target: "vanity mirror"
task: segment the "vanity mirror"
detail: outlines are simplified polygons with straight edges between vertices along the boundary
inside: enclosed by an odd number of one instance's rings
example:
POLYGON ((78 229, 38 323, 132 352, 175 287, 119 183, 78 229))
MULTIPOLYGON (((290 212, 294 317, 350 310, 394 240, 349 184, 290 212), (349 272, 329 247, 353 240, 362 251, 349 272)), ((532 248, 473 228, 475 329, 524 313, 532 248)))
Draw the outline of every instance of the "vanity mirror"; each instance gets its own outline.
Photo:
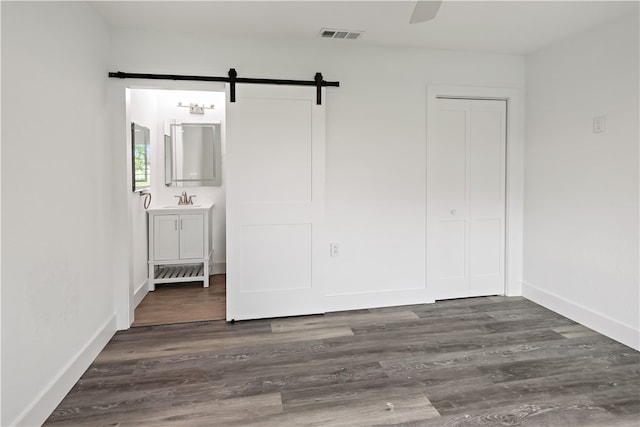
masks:
POLYGON ((150 165, 151 162, 150 129, 133 122, 132 122, 131 125, 132 151, 132 190, 135 192, 150 188, 151 174, 150 165))
POLYGON ((221 186, 221 132, 219 123, 172 123, 170 127, 170 136, 165 136, 165 186, 221 186))

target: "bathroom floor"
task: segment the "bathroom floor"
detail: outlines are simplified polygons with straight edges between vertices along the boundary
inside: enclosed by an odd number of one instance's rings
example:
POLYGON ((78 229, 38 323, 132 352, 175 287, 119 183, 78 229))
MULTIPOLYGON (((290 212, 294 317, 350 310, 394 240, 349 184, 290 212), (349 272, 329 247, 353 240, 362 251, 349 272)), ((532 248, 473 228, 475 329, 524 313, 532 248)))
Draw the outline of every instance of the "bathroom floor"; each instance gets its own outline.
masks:
POLYGON ((202 282, 156 285, 156 291, 148 293, 135 310, 135 320, 131 327, 180 323, 225 319, 226 311, 226 275, 215 275, 210 277, 210 288, 203 288, 202 282))

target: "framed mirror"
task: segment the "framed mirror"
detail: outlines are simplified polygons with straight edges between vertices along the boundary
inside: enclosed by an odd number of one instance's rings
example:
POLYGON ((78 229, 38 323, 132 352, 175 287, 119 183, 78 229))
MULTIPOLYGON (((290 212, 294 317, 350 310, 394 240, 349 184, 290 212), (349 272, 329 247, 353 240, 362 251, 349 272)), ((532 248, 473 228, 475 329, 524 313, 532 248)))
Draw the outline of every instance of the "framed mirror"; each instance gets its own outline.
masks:
POLYGON ((132 190, 135 192, 150 188, 151 182, 151 156, 150 133, 149 129, 136 123, 132 122, 131 127, 132 153, 132 190))
POLYGON ((221 131, 219 123, 172 123, 170 127, 170 137, 165 139, 165 186, 221 186, 221 131))

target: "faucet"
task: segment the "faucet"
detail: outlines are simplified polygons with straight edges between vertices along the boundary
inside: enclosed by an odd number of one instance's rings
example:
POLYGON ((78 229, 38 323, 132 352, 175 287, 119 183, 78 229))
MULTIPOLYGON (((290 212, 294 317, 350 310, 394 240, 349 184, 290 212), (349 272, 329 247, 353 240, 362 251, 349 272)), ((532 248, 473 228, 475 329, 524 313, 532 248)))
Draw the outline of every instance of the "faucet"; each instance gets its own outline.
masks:
POLYGON ((178 205, 193 205, 193 201, 192 198, 198 196, 194 195, 188 196, 186 192, 187 191, 183 191, 181 196, 173 196, 179 198, 178 205))

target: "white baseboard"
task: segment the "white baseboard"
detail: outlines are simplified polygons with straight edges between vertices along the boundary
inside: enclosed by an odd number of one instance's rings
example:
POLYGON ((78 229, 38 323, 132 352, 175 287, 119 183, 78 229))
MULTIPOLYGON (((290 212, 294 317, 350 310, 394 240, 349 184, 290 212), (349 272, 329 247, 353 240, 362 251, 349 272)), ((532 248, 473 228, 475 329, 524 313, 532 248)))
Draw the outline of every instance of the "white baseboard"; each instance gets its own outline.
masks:
POLYGON ((513 281, 509 283, 508 283, 506 287, 505 288, 505 296, 522 296, 523 288, 523 282, 519 281, 513 281))
POLYGON ((435 301, 427 295, 425 288, 421 289, 414 289, 391 291, 385 291, 365 293, 330 295, 325 297, 325 311, 328 312, 384 307, 432 303, 435 301))
POLYGON ((137 307, 147 294, 149 291, 148 282, 149 284, 148 280, 146 280, 135 290, 134 295, 134 308, 137 307))
POLYGON ((214 262, 211 268, 210 275, 225 274, 226 274, 226 263, 224 262, 214 262))
POLYGON ((30 405, 9 425, 16 426, 41 426, 75 384, 116 332, 116 317, 114 313, 96 332, 80 350, 59 372, 49 384, 35 397, 30 405))
POLYGON ((526 298, 562 315, 619 342, 620 342, 636 350, 640 350, 640 330, 610 317, 590 308, 581 305, 535 286, 530 283, 523 282, 522 295, 526 298))

